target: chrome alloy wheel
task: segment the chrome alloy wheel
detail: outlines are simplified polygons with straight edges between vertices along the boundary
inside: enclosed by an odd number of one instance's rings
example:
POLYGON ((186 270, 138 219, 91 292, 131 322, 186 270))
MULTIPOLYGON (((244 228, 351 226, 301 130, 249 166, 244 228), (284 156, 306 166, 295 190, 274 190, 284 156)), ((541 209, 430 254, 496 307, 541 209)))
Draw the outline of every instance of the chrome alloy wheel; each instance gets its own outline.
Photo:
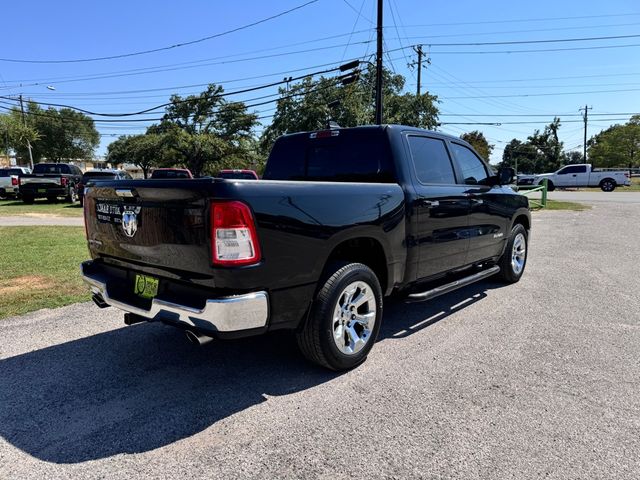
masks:
POLYGON ((526 257, 526 241, 525 237, 522 233, 518 233, 515 238, 513 244, 511 265, 514 273, 518 275, 521 273, 524 268, 526 257))
POLYGON ((339 296, 333 314, 333 336, 335 344, 344 355, 352 355, 358 353, 369 341, 376 319, 376 300, 372 289, 365 281, 357 281, 348 285, 339 296))

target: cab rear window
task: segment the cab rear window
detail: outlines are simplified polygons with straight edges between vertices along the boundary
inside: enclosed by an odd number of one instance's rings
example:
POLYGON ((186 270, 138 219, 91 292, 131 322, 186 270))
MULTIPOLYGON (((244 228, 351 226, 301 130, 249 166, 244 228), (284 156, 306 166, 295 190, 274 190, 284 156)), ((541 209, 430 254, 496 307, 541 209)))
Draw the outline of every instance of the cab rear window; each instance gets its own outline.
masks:
POLYGON ((274 145, 263 176, 264 180, 297 180, 343 182, 387 183, 397 182, 387 137, 382 130, 340 130, 338 135, 314 137, 308 133, 280 138, 274 145))

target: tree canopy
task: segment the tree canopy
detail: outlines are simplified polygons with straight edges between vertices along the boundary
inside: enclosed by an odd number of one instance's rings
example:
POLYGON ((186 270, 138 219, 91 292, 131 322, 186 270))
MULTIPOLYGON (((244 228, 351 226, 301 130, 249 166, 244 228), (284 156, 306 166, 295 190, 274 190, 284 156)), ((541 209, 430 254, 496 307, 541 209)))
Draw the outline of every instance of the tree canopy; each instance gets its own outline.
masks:
MULTIPOLYGON (((307 77, 296 83, 279 89, 280 96, 272 122, 263 132, 260 143, 263 152, 268 152, 276 138, 286 133, 324 129, 329 121, 333 120, 343 127, 349 127, 375 123, 375 88, 375 68, 369 67, 360 74, 358 81, 345 85, 341 84, 340 79, 321 77, 317 80, 307 77)), ((425 128, 436 128, 438 119, 437 97, 426 93, 419 96, 409 93, 402 93, 405 83, 404 77, 385 69, 383 73, 383 123, 395 123, 425 128)))
POLYGON ((561 125, 560 119, 556 117, 550 124, 546 126, 542 132, 536 128, 533 134, 528 137, 526 143, 513 138, 505 148, 503 154, 501 166, 516 168, 517 171, 523 173, 539 173, 555 171, 568 162, 569 159, 563 151, 563 142, 559 141, 558 135, 558 131, 561 125))
POLYGON ((34 162, 44 159, 55 162, 77 159, 90 159, 99 144, 100 136, 95 127, 93 119, 82 113, 68 108, 56 109, 52 107, 43 110, 36 102, 29 102, 23 119, 20 111, 16 107, 8 114, 3 116, 3 123, 8 126, 10 148, 14 150, 17 156, 25 159, 29 158, 27 139, 31 142, 32 152, 34 162))
POLYGON ((632 167, 640 165, 640 115, 634 115, 630 121, 624 124, 614 125, 593 136, 588 142, 588 157, 593 164, 598 167, 632 167))
POLYGON ((485 137, 482 132, 475 130, 475 131, 464 133, 459 137, 470 144, 471 144, 478 154, 482 157, 488 161, 491 154, 494 148, 494 145, 490 144, 485 137))
POLYGON ((121 137, 109 145, 107 160, 117 163, 134 163, 142 168, 145 178, 151 168, 161 166, 183 166, 190 169, 195 176, 216 173, 219 169, 231 166, 256 165, 255 145, 251 130, 257 123, 257 115, 248 112, 243 102, 230 102, 225 99, 223 87, 212 84, 201 94, 184 97, 177 95, 172 96, 160 123, 150 126, 145 134, 121 137))

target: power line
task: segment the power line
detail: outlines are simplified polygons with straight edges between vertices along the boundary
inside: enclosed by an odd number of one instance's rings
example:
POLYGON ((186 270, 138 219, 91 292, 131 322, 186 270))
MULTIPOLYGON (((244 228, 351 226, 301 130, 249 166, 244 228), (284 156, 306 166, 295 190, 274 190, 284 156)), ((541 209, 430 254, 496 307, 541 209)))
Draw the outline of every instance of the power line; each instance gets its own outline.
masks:
MULTIPOLYGON (((221 65, 226 64, 243 62, 248 61, 263 60, 271 58, 307 53, 340 48, 345 46, 345 44, 338 45, 334 45, 314 48, 280 53, 275 54, 258 56, 233 60, 206 63, 190 66, 141 71, 131 71, 131 73, 114 74, 110 75, 94 76, 89 76, 82 78, 58 81, 54 79, 49 79, 45 82, 41 81, 22 86, 31 86, 40 85, 44 83, 54 83, 58 84, 81 81, 114 78, 156 73, 208 66, 221 65)), ((352 45, 361 44, 367 44, 371 42, 370 40, 362 40, 364 41, 353 42, 352 45)), ((14 85, 14 89, 20 85, 14 85)))
MULTIPOLYGON (((431 53, 438 54, 466 55, 493 54, 533 53, 555 52, 568 51, 595 50, 604 49, 621 48, 638 47, 640 44, 625 44, 621 45, 608 45, 581 47, 561 48, 539 49, 502 50, 484 51, 449 51, 445 50, 437 51, 431 51, 431 53)), ((389 52, 397 51, 415 46, 415 45, 406 47, 402 47, 391 50, 389 52)))
POLYGON ((198 39, 158 48, 140 51, 108 56, 79 59, 53 60, 31 60, 4 58, 0 58, 0 61, 18 63, 56 64, 65 63, 78 63, 117 59, 148 54, 163 51, 169 50, 199 43, 240 31, 269 21, 280 17, 300 9, 317 2, 319 0, 310 0, 305 3, 266 18, 229 30, 204 37, 198 39))
MULTIPOLYGON (((557 43, 608 40, 618 39, 639 38, 640 34, 632 34, 628 35, 605 36, 593 37, 580 37, 557 39, 518 40, 486 42, 458 42, 440 43, 428 42, 431 47, 469 46, 481 46, 504 45, 536 44, 557 43)), ((406 40, 411 38, 403 38, 406 40)), ((414 38, 421 38, 419 37, 411 37, 414 38)))
POLYGON ((605 90, 598 90, 575 92, 552 92, 542 93, 520 94, 497 95, 479 96, 469 96, 447 97, 438 97, 444 99, 469 99, 492 98, 510 98, 533 97, 547 96, 570 95, 576 95, 598 93, 618 93, 627 92, 640 91, 640 87, 635 89, 627 89, 605 90))
MULTIPOLYGON (((505 122, 439 122, 440 125, 486 125, 495 126, 508 125, 531 124, 539 124, 544 122, 538 121, 509 121, 505 122)), ((627 118, 604 118, 600 121, 620 121, 627 120, 627 118)), ((565 120, 561 123, 583 123, 583 119, 578 119, 574 120, 565 120)))
POLYGON ((443 23, 424 24, 412 25, 407 25, 408 28, 417 27, 451 26, 462 25, 496 24, 511 23, 543 22, 551 21, 570 20, 592 19, 595 18, 599 19, 604 18, 621 17, 640 16, 640 13, 625 13, 623 14, 613 14, 591 15, 583 16, 561 17, 531 18, 503 20, 479 21, 465 22, 443 23))
MULTIPOLYGON (((220 113, 227 109, 233 108, 241 104, 247 109, 268 104, 282 100, 312 93, 326 89, 335 86, 336 82, 341 81, 344 77, 352 75, 348 74, 329 79, 330 83, 326 85, 318 86, 312 89, 302 92, 297 92, 270 100, 251 104, 246 104, 243 102, 230 102, 224 105, 212 113, 220 113)), ((141 119, 137 118, 117 119, 101 119, 100 122, 109 123, 134 122, 146 122, 161 121, 165 119, 167 115, 157 118, 145 118, 141 119)), ((0 109, 11 112, 18 105, 0 100, 0 109), (2 105, 10 105, 11 109, 2 105)), ((57 105, 65 108, 69 108, 91 115, 98 115, 92 112, 89 113, 85 110, 68 105, 57 105)), ((34 116, 49 117, 46 113, 28 112, 24 114, 34 116)), ((60 119, 71 121, 84 121, 87 119, 60 119)), ((1 98, 8 99, 15 102, 16 100, 10 97, 0 97, 1 98)), ((44 105, 49 105, 34 101, 33 103, 44 105)), ((137 112, 132 115, 138 115, 143 113, 137 112)), ((275 96, 277 94, 267 96, 275 96)))
MULTIPOLYGON (((193 100, 187 98, 178 101, 168 102, 136 112, 118 113, 104 113, 94 112, 70 105, 44 102, 35 102, 41 105, 64 108, 68 108, 90 115, 108 117, 116 117, 135 116, 149 113, 176 103, 186 103, 193 100)), ((314 72, 303 75, 290 79, 283 80, 264 85, 244 89, 232 92, 227 92, 216 95, 216 97, 223 97, 240 94, 277 86, 288 82, 335 71, 343 69, 341 65, 330 69, 326 69, 322 71, 314 72)), ((6 96, 0 96, 0 98, 7 100, 15 100, 14 98, 6 96)), ((247 101, 257 100, 265 97, 259 97, 247 101)), ((273 94, 268 96, 273 96, 279 94, 273 94)))

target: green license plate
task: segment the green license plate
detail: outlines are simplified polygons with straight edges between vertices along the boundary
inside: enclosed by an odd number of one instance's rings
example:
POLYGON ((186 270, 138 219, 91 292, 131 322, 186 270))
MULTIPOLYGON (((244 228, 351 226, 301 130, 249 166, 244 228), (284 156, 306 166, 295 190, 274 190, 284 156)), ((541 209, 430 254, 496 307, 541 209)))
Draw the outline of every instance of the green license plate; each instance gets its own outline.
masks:
POLYGON ((136 274, 135 279, 134 289, 134 293, 144 298, 154 298, 157 294, 158 290, 159 280, 153 277, 148 276, 144 275, 136 274))
POLYGON ((38 189, 38 193, 46 193, 46 189, 38 189))

